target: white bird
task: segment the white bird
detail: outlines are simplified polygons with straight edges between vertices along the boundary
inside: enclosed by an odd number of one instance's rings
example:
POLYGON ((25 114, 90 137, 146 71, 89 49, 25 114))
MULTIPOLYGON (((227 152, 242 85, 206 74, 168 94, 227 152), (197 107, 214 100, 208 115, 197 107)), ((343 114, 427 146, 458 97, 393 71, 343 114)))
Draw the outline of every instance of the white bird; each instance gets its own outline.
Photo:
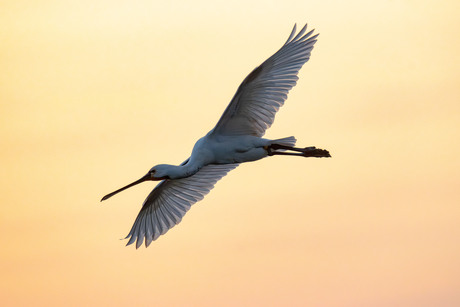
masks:
POLYGON ((295 25, 287 41, 278 51, 250 73, 243 81, 215 127, 194 145, 191 156, 179 166, 163 164, 157 165, 150 169, 147 174, 138 180, 122 188, 103 197, 102 201, 128 188, 145 181, 161 181, 147 197, 126 239, 129 238, 127 245, 136 242, 136 249, 145 241, 146 247, 178 223, 193 204, 200 200, 214 187, 215 183, 241 163, 258 160, 272 155, 287 155, 307 157, 330 157, 329 151, 312 147, 300 148, 294 147, 296 139, 292 137, 271 140, 262 138, 266 129, 272 125, 276 112, 283 105, 289 91, 296 85, 297 75, 302 66, 308 61, 318 34, 312 36, 313 30, 305 34, 307 28, 306 24, 297 35, 295 25))

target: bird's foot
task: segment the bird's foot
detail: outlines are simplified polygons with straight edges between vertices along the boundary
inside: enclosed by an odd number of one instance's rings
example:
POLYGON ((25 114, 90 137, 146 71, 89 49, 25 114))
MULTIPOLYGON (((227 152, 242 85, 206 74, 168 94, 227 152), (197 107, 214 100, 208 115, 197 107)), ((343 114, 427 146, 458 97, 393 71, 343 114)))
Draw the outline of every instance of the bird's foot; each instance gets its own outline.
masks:
POLYGON ((330 153, 326 150, 317 148, 313 146, 309 147, 306 147, 302 150, 303 156, 308 157, 316 157, 320 158, 325 157, 331 157, 330 153))
POLYGON ((317 148, 313 146, 310 147, 300 148, 288 146, 276 144, 271 144, 273 145, 264 147, 267 152, 268 156, 279 155, 304 156, 302 157, 331 157, 330 153, 326 150, 317 148))

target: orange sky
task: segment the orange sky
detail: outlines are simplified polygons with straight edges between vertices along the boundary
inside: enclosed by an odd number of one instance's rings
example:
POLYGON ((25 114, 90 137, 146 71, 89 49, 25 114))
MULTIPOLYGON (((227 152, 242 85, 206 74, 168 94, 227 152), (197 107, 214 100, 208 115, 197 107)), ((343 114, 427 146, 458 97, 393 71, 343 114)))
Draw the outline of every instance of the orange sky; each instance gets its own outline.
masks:
POLYGON ((408 1, 206 1, 180 2, 156 1, 15 1, 0 3, 0 130, 2 163, 0 220, 1 252, 0 302, 2 306, 371 306, 460 306, 460 124, 460 38, 459 1, 408 1), (188 156, 195 141, 213 127, 243 78, 284 43, 294 23, 307 22, 321 33, 310 60, 300 72, 300 79, 266 137, 275 138, 296 135, 299 145, 328 148, 333 159, 299 159, 292 157, 275 157, 242 166, 225 177, 205 199, 194 206, 180 224, 147 248, 124 247, 125 237, 153 183, 139 185, 101 204, 100 197, 140 177, 156 163, 180 163, 188 156))

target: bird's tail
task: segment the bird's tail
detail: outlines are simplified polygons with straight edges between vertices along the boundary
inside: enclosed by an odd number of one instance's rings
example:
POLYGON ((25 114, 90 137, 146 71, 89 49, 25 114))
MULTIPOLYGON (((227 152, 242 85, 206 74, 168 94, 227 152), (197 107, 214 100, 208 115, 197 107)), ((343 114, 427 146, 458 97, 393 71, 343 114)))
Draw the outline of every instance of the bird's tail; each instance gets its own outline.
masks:
POLYGON ((286 146, 294 147, 296 143, 297 140, 296 139, 294 136, 292 136, 288 137, 279 139, 271 140, 271 144, 276 144, 286 146))

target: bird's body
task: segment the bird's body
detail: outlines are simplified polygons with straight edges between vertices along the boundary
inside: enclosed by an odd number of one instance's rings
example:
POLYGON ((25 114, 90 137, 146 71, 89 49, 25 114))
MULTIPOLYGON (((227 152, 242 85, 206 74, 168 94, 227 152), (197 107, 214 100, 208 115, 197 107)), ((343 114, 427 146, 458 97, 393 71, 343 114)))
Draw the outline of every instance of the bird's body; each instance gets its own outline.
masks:
MULTIPOLYGON (((201 166, 212 164, 222 164, 241 163, 259 160, 268 156, 268 151, 263 148, 271 145, 273 141, 259 137, 250 135, 236 136, 213 135, 212 133, 208 133, 207 135, 197 141, 193 149, 191 157, 188 164, 191 163, 201 166)), ((288 145, 292 143, 288 141, 288 145)))
POLYGON ((259 160, 271 155, 284 155, 310 157, 330 157, 329 152, 315 147, 298 148, 294 147, 296 139, 292 137, 271 140, 262 137, 267 129, 273 123, 275 114, 286 99, 290 89, 296 84, 298 71, 308 60, 317 36, 310 36, 313 30, 306 34, 306 26, 294 37, 296 30, 295 26, 287 41, 280 50, 250 73, 243 81, 229 105, 215 127, 207 134, 196 142, 190 157, 179 166, 163 164, 152 167, 145 176, 129 185, 107 195, 102 200, 106 199, 123 190, 146 180, 161 180, 145 201, 139 214, 128 236, 128 245, 135 242, 138 248, 144 241, 147 246, 179 222, 193 203, 202 199, 213 187, 216 182, 241 163, 259 160))

